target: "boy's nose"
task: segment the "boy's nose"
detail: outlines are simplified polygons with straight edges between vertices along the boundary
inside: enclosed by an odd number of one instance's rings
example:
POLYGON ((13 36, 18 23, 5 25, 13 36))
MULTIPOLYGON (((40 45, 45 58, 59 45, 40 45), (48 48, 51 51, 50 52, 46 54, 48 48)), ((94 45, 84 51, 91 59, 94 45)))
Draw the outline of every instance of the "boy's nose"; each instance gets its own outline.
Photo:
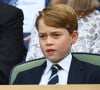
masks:
POLYGON ((47 46, 48 45, 52 45, 53 43, 53 41, 51 37, 48 37, 46 41, 47 46))

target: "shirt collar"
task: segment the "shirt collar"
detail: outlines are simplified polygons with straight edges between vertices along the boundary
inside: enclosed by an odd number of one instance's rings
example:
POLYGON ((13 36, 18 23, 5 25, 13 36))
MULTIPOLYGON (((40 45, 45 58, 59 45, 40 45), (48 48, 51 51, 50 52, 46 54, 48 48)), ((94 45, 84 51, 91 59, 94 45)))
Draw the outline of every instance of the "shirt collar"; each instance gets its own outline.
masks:
MULTIPOLYGON (((69 71, 70 65, 71 65, 72 57, 71 53, 62 60, 58 63, 62 68, 63 70, 68 71, 69 71)), ((47 64, 46 68, 45 73, 48 73, 49 72, 51 67, 53 64, 50 60, 47 59, 47 64)))
POLYGON ((62 68, 63 70, 68 71, 69 71, 70 65, 71 65, 72 57, 71 52, 69 55, 65 57, 62 61, 58 63, 62 68))

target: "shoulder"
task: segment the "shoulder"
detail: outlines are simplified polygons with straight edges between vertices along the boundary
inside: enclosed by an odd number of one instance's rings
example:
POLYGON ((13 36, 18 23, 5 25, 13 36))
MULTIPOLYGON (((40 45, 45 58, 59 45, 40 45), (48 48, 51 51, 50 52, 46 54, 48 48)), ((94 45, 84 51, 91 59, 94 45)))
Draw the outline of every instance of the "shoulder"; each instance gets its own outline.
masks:
POLYGON ((39 60, 33 61, 29 61, 25 63, 23 63, 15 67, 12 72, 11 79, 13 77, 13 73, 14 75, 16 71, 17 74, 15 76, 15 81, 14 79, 15 83, 17 83, 15 82, 21 83, 20 81, 21 79, 23 84, 23 82, 26 83, 24 82, 29 83, 23 80, 29 80, 30 83, 31 77, 33 78, 33 74, 34 76, 34 81, 37 77, 37 79, 40 78, 46 66, 46 60, 42 59, 41 59, 39 63, 39 60), (23 69, 22 70, 22 68, 23 68, 23 69))
POLYGON ((25 62, 22 63, 18 65, 13 69, 17 69, 16 68, 18 69, 20 73, 30 72, 33 71, 31 72, 38 71, 40 69, 44 68, 46 65, 46 58, 43 57, 43 58, 36 59, 25 62), (23 70, 20 69, 24 68, 23 69, 23 70))
MULTIPOLYGON (((13 22, 18 22, 19 21, 24 19, 24 16, 22 10, 13 6, 3 3, 0 3, 0 19, 2 24, 3 24, 7 23, 8 26, 8 22, 8 21, 12 23, 13 22)), ((16 23, 13 23, 14 24, 16 23)))
POLYGON ((73 62, 76 64, 81 66, 82 67, 83 67, 90 72, 93 71, 91 72, 95 71, 99 71, 100 73, 100 66, 98 65, 93 64, 85 60, 80 60, 74 56, 73 57, 73 62))
POLYGON ((10 12, 21 12, 22 14, 22 10, 18 8, 4 3, 0 3, 0 11, 7 13, 10 12))

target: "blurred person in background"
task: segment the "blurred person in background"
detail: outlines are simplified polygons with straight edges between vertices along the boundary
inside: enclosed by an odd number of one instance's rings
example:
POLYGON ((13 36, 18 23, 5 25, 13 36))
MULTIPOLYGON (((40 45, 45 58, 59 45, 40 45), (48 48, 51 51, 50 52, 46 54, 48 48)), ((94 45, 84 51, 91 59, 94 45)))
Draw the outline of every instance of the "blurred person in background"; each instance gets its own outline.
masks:
POLYGON ((24 18, 23 31, 23 36, 24 44, 26 48, 27 50, 29 46, 29 42, 31 38, 31 33, 33 33, 34 37, 36 35, 36 31, 34 25, 36 17, 38 13, 38 11, 41 11, 45 6, 45 0, 0 0, 0 2, 9 4, 10 5, 17 7, 21 9, 22 9, 22 10, 24 14, 24 18))
MULTIPOLYGON (((100 12, 100 5, 98 8, 97 6, 97 10, 99 10, 100 12)), ((99 2, 100 4, 100 0, 98 0, 99 2)))
POLYGON ((0 2, 4 3, 8 3, 7 4, 11 1, 9 0, 0 0, 0 2))
POLYGON ((50 0, 50 1, 49 5, 60 4, 65 4, 67 0, 50 0))
POLYGON ((45 0, 46 4, 45 2, 46 6, 45 4, 46 8, 48 5, 59 4, 60 3, 61 4, 65 4, 67 0, 45 0))
POLYGON ((23 39, 23 19, 24 19, 22 10, 7 4, 5 4, 1 2, 0 3, 0 84, 8 84, 9 80, 10 73, 13 67, 18 64, 22 62, 26 52, 26 50, 24 46, 23 39))
POLYGON ((96 0, 67 0, 67 5, 71 6, 75 11, 77 13, 78 19, 78 33, 79 31, 78 41, 74 44, 72 48, 72 52, 83 52, 92 53, 96 53, 100 54, 100 12, 97 10, 96 9, 99 5, 100 7, 100 3, 96 0))

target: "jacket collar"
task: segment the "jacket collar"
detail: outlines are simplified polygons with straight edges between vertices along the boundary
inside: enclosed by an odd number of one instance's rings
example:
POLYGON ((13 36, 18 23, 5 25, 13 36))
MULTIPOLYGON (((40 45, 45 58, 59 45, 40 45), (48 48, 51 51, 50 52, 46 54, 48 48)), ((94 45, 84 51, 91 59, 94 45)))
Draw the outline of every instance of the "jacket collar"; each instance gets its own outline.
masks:
POLYGON ((32 80, 34 81, 31 81, 34 82, 34 84, 39 84, 40 80, 41 80, 42 75, 46 67, 46 61, 40 66, 35 69, 35 68, 32 70, 32 74, 31 75, 35 75, 31 77, 33 78, 32 80), (34 78, 33 77, 34 77, 34 78))
POLYGON ((68 84, 73 84, 77 83, 75 84, 82 83, 83 80, 84 82, 85 74, 86 69, 85 71, 86 68, 82 62, 78 60, 77 60, 73 55, 72 60, 69 72, 68 79, 68 84))

